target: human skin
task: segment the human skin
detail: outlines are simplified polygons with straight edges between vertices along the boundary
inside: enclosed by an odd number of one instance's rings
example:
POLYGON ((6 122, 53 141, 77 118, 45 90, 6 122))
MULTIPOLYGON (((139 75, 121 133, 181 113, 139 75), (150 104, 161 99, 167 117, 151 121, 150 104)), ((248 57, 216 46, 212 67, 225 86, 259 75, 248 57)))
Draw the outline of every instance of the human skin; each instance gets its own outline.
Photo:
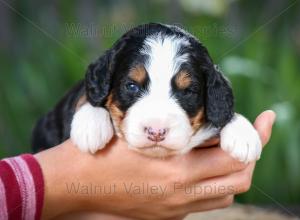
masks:
MULTIPOLYGON (((227 207, 231 205, 235 194, 246 192, 250 189, 255 162, 244 164, 232 158, 219 147, 215 147, 219 144, 219 139, 214 139, 184 155, 180 155, 167 158, 149 158, 129 149, 123 139, 115 138, 104 149, 93 155, 80 152, 74 144, 69 140, 57 146, 39 153, 35 155, 41 166, 45 182, 45 198, 42 214, 43 220, 74 212, 98 212, 140 219, 171 219, 180 218, 189 213, 227 207), (108 193, 99 192, 91 193, 82 192, 78 193, 68 191, 68 186, 72 184, 86 186, 101 186, 112 190, 108 193), (152 192, 142 192, 138 193, 128 192, 129 185, 140 186, 144 185, 160 187, 165 189, 164 193, 152 192), (212 189, 208 191, 203 189, 212 189)), ((274 111, 265 111, 258 116, 254 125, 259 134, 264 145, 268 142, 275 118, 274 111)))

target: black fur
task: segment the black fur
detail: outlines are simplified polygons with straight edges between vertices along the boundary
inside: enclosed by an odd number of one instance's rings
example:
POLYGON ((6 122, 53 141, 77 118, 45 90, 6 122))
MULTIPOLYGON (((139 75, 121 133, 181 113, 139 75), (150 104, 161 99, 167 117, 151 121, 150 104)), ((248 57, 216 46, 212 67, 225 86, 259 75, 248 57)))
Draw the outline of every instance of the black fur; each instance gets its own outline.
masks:
POLYGON ((85 82, 81 81, 69 91, 49 113, 39 119, 33 130, 32 137, 32 146, 34 153, 57 145, 69 138, 70 134, 70 127, 73 116, 75 112, 75 107, 79 99, 84 93, 84 83, 85 82))
POLYGON ((36 151, 54 146, 69 138, 70 134, 70 127, 77 103, 80 97, 86 95, 87 99, 93 106, 104 107, 108 96, 112 91, 113 99, 120 105, 118 106, 124 113, 143 93, 147 93, 150 82, 148 76, 142 85, 138 85, 142 88, 137 94, 133 94, 126 90, 126 86, 130 81, 128 78, 128 73, 131 68, 140 64, 144 65, 148 58, 147 55, 141 55, 140 50, 143 46, 145 38, 151 35, 159 33, 163 36, 171 36, 184 37, 189 40, 190 46, 182 47, 179 53, 188 53, 190 61, 180 67, 189 72, 192 78, 192 85, 183 91, 176 87, 173 78, 171 84, 173 89, 172 95, 176 97, 179 103, 189 116, 193 117, 199 109, 204 107, 206 117, 206 121, 216 127, 220 128, 230 121, 233 116, 233 97, 231 88, 227 81, 215 67, 206 49, 196 38, 177 27, 173 26, 167 26, 160 24, 151 23, 136 27, 125 34, 108 50, 99 58, 94 63, 90 64, 86 73, 85 80, 81 82, 65 95, 55 108, 39 120, 33 132, 32 144, 34 151, 36 151))
POLYGON ((111 77, 112 75, 110 65, 110 57, 112 53, 111 51, 107 51, 103 56, 93 63, 89 65, 86 75, 85 80, 85 87, 87 96, 87 100, 94 106, 103 106, 103 105, 110 90, 111 84, 111 77))
POLYGON ((234 104, 233 93, 228 81, 224 77, 216 68, 212 68, 206 72, 206 78, 206 114, 207 121, 216 127, 222 128, 224 126, 231 120, 234 114, 234 104))

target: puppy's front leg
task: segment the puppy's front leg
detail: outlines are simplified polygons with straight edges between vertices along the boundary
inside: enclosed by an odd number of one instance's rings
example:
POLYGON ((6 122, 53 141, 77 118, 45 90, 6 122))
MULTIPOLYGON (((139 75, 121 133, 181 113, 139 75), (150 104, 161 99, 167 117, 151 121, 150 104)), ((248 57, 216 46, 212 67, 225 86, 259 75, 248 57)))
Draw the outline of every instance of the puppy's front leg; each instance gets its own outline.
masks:
POLYGON ((114 133, 110 118, 110 116, 108 112, 105 108, 92 106, 90 103, 86 103, 81 106, 79 110, 74 114, 73 119, 71 125, 71 130, 70 135, 73 142, 81 151, 86 152, 94 153, 98 150, 104 148, 106 144, 110 141, 114 133))
POLYGON ((262 151, 262 146, 260 138, 257 132, 250 122, 246 118, 239 114, 235 113, 235 114, 231 121, 221 130, 220 134, 221 148, 227 152, 232 156, 237 159, 245 163, 259 159, 262 151))

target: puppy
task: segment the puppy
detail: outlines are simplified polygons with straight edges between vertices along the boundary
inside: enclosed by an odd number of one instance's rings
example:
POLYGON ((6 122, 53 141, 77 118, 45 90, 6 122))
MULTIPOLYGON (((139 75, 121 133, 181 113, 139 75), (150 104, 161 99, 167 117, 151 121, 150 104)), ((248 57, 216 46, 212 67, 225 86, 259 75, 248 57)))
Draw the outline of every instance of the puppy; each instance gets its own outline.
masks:
POLYGON ((221 148, 240 161, 247 162, 259 159, 262 147, 259 136, 249 121, 241 115, 234 113, 234 100, 232 90, 228 81, 213 63, 206 48, 193 36, 176 26, 151 23, 136 27, 126 33, 108 50, 99 58, 88 67, 84 80, 79 82, 73 89, 69 91, 53 110, 39 120, 33 132, 33 147, 35 151, 54 146, 71 137, 71 139, 81 151, 93 153, 105 147, 114 135, 124 138, 130 148, 149 156, 160 157, 186 153, 210 138, 219 135, 221 148))

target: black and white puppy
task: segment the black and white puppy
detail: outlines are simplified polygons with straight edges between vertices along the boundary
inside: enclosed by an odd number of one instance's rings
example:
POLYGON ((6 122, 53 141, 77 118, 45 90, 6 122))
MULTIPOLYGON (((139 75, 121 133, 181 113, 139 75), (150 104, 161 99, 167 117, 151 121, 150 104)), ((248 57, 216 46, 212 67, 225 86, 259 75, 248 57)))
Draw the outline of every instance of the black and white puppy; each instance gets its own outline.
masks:
POLYGON ((221 143, 221 148, 240 161, 247 162, 258 159, 261 153, 261 144, 258 134, 249 121, 239 114, 234 113, 234 103, 232 90, 228 82, 214 64, 206 49, 194 36, 175 26, 151 23, 136 27, 126 33, 108 50, 97 60, 89 66, 84 80, 80 82, 57 104, 55 108, 40 120, 34 129, 33 138, 33 146, 35 150, 55 146, 70 137, 80 150, 93 153, 102 148, 110 141, 114 134, 125 139, 130 148, 151 156, 163 157, 170 155, 186 153, 213 136, 220 135, 221 143))

